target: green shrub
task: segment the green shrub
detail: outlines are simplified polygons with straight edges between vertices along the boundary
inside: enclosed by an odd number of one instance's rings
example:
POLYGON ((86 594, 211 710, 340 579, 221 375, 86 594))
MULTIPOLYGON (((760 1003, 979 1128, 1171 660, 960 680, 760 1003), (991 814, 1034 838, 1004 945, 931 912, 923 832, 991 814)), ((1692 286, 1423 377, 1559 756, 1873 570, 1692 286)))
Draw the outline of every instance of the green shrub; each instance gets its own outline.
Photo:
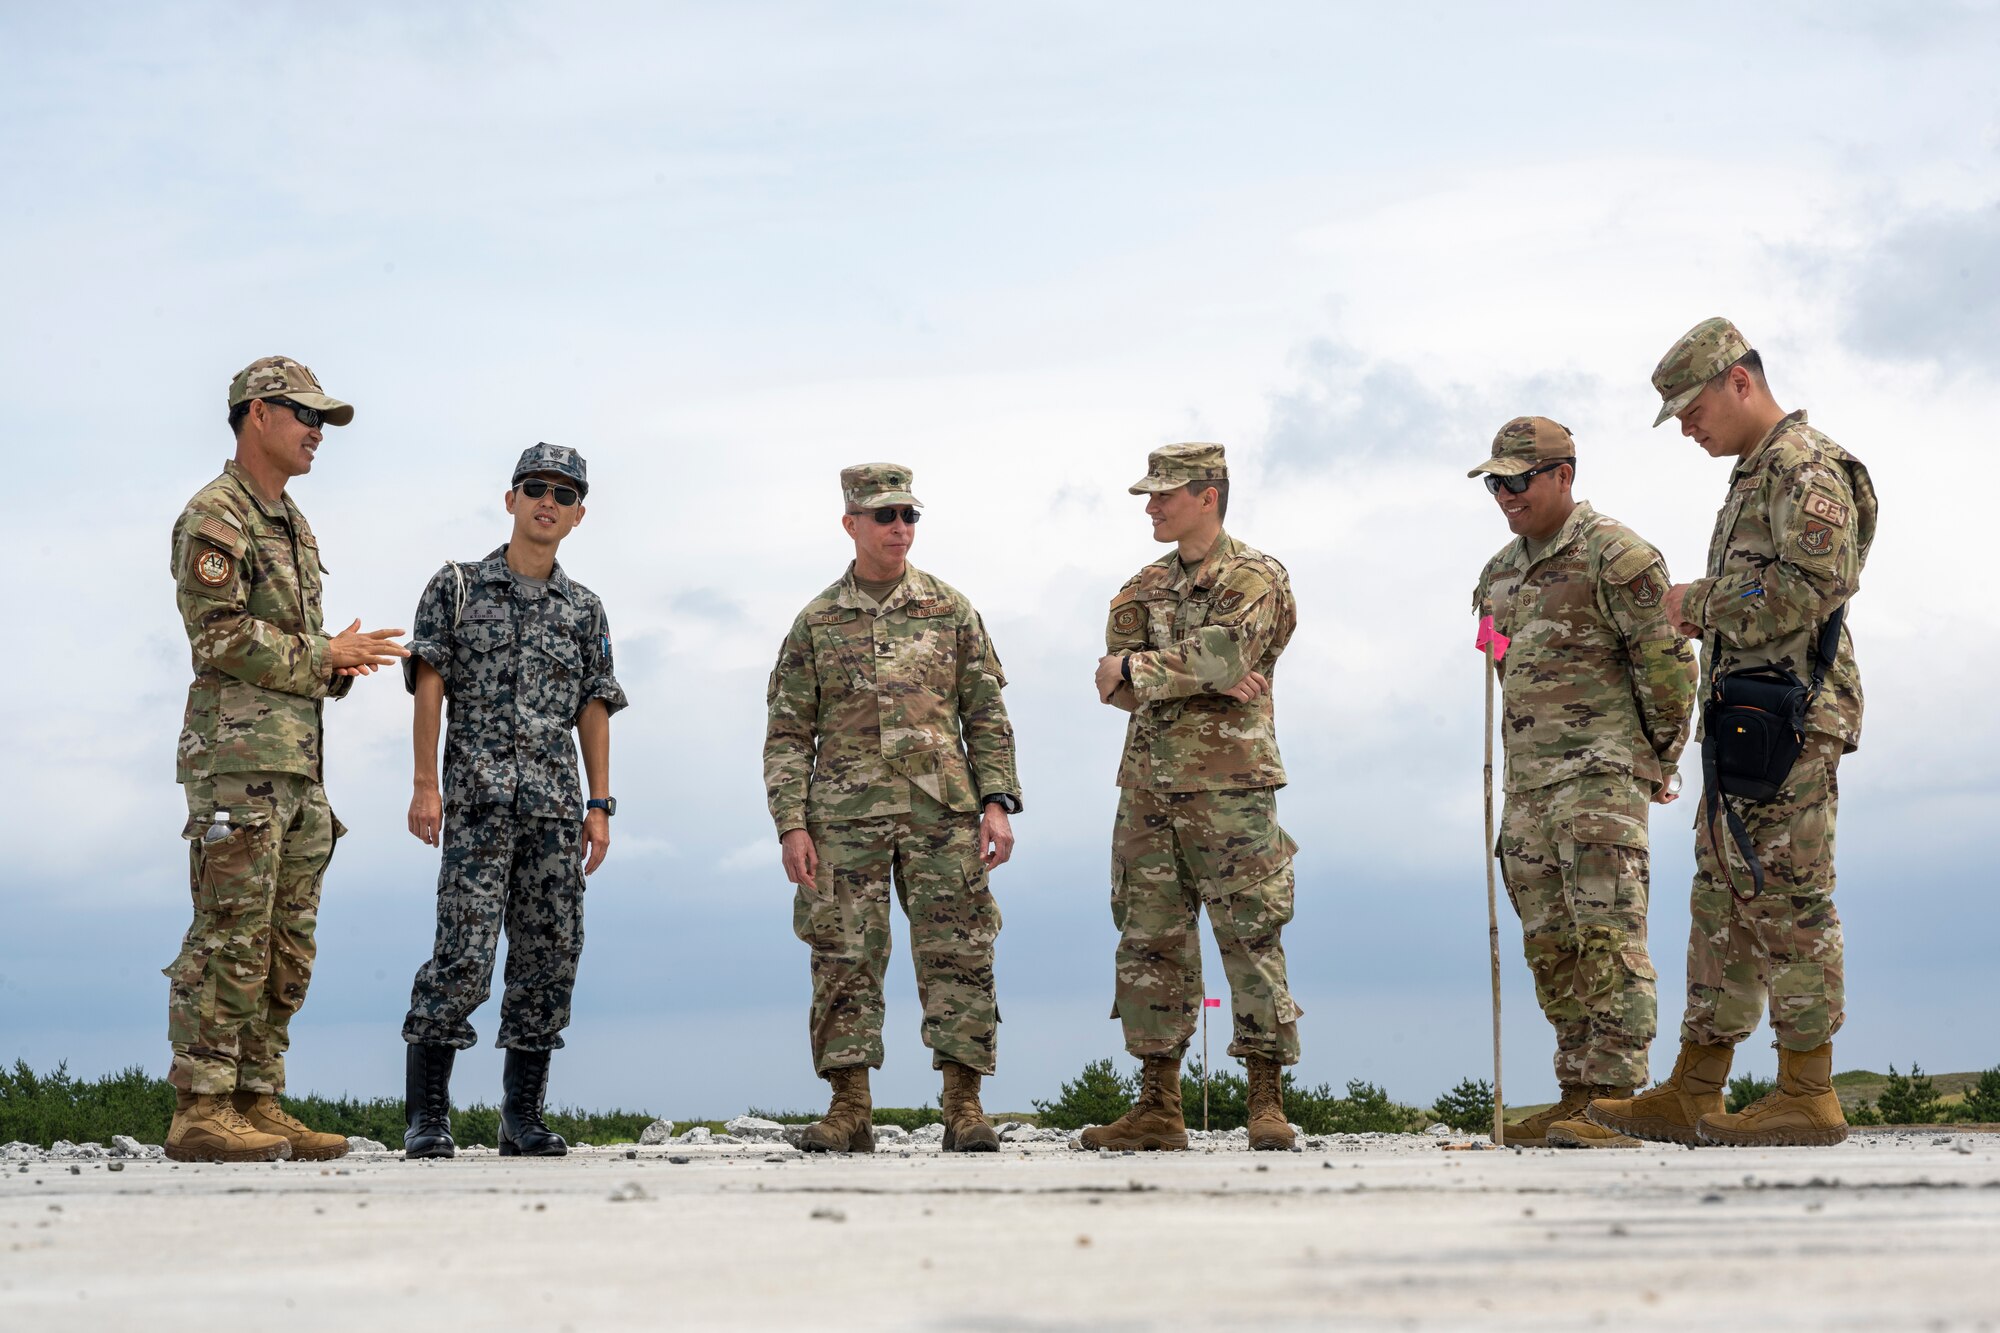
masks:
POLYGON ((1129 1110, 1137 1095, 1139 1080, 1137 1073, 1123 1076, 1117 1074, 1110 1059, 1088 1062, 1076 1080, 1063 1083, 1056 1099, 1048 1102, 1033 1100, 1032 1105, 1042 1126, 1059 1129, 1077 1129, 1094 1124, 1108 1124, 1129 1110))
POLYGON ((1877 1100, 1877 1108, 1886 1124, 1896 1125, 1936 1123, 1943 1113, 1942 1100, 1933 1087, 1931 1078, 1923 1074, 1919 1065, 1913 1063, 1909 1076, 1899 1075, 1891 1064, 1885 1088, 1877 1100))
MULTIPOLYGON (((1242 1074, 1225 1069, 1209 1074, 1207 1127, 1212 1130, 1227 1130, 1248 1126, 1248 1079, 1242 1074)), ((1189 1060, 1182 1077, 1183 1116, 1189 1128, 1201 1128, 1203 1099, 1201 1083, 1203 1066, 1200 1060, 1189 1060)), ((1293 1090, 1288 1071, 1281 1077, 1289 1111, 1293 1090)))
POLYGON ((1493 1113, 1493 1090, 1488 1081, 1466 1078, 1450 1091, 1440 1096, 1433 1105, 1430 1112, 1437 1120, 1463 1132, 1490 1131, 1493 1113))
POLYGON ((1345 1097, 1335 1097, 1326 1083, 1303 1092, 1296 1102, 1288 1096, 1287 1107, 1293 1122, 1312 1135, 1375 1132, 1400 1133, 1419 1132, 1427 1126, 1429 1116, 1422 1110, 1393 1102, 1381 1088, 1362 1080, 1348 1080, 1345 1097))
POLYGON ((1981 1072, 1976 1084, 1966 1090, 1959 1112, 1959 1117, 1962 1121, 1974 1123, 2000 1123, 2000 1065, 1981 1072))
POLYGON ((1740 1113, 1750 1105, 1775 1089, 1775 1079, 1746 1074, 1728 1081, 1724 1110, 1730 1113, 1740 1113))
POLYGON ((1864 1127, 1879 1126, 1883 1124, 1883 1117, 1867 1099, 1862 1099, 1856 1103, 1854 1107, 1844 1113, 1850 1125, 1864 1127))

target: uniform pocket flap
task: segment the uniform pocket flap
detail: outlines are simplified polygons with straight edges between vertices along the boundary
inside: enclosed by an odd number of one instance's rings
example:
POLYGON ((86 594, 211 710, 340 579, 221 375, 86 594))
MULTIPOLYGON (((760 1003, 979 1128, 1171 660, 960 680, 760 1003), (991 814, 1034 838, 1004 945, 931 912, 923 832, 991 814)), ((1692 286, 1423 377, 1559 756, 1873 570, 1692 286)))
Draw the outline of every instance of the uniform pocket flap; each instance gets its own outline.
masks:
POLYGON ((1569 821, 1569 832, 1572 840, 1580 844, 1613 845, 1644 851, 1647 847, 1647 831, 1644 823, 1629 816, 1606 812, 1585 812, 1574 815, 1569 821))
POLYGON ((1659 560, 1658 554, 1648 547, 1638 546, 1625 551, 1609 561, 1604 568, 1604 578, 1606 582, 1615 586, 1625 586, 1653 567, 1659 560))
POLYGON ((478 653, 488 653, 502 650, 512 643, 514 636, 514 626, 509 622, 467 621, 458 626, 457 639, 469 649, 478 653))
MULTIPOLYGON (((239 810, 234 807, 222 806, 230 813, 229 828, 261 826, 269 822, 268 812, 253 806, 239 810)), ((185 823, 182 835, 183 839, 192 841, 201 838, 212 822, 213 812, 207 814, 190 814, 185 823)))
POLYGON ((582 663, 582 653, 578 644, 570 638, 554 634, 541 637, 535 640, 536 647, 572 672, 580 671, 582 663))

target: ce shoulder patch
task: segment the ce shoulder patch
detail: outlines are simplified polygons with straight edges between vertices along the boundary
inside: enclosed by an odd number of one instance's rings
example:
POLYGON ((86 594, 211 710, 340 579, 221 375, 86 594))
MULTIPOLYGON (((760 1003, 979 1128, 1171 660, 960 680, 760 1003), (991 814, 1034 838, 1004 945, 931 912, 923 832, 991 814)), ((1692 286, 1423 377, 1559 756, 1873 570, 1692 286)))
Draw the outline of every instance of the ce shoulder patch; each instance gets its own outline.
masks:
POLYGON ((1847 525, 1849 514, 1848 506, 1834 497, 1818 491, 1810 491, 1802 506, 1803 512, 1811 518, 1820 520, 1831 527, 1843 528, 1847 525))

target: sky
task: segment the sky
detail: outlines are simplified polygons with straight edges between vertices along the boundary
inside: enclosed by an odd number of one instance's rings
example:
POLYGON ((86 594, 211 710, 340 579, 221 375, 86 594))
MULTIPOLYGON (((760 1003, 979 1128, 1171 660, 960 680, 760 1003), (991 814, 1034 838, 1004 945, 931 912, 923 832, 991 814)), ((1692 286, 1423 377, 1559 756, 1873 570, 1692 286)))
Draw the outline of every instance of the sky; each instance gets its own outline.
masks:
MULTIPOLYGON (((1467 605, 1478 570, 1509 534, 1469 469, 1512 415, 1551 415, 1578 438, 1579 494, 1659 545, 1677 579, 1698 575, 1728 468, 1653 419, 1652 365, 1696 321, 1727 314, 1764 354, 1775 395, 1868 463, 1883 503, 1876 545, 1850 616, 1869 703, 1862 748, 1842 764, 1839 874, 1850 1003, 1837 1068, 1991 1066, 1999 723, 1974 674, 2000 648, 1982 556, 1994 526, 1984 472, 2000 389, 2000 104, 1990 80, 1996 5, 1371 5, 443 4, 6 6, 0 21, 0 425, 13 463, 16 647, 0 666, 7 857, 0 871, 0 1058, 87 1073, 167 1066, 163 977, 189 915, 173 754, 190 668, 167 561, 174 517, 227 457, 226 382, 258 355, 296 356, 358 412, 292 488, 326 554, 328 622, 405 627, 431 573, 500 544, 511 461, 537 439, 581 449, 594 487, 562 566, 604 598, 631 707, 613 722, 614 845, 587 892, 585 956, 553 1100, 688 1118, 820 1105, 805 1035, 809 977, 760 783, 765 676, 791 617, 846 564, 836 473, 860 460, 908 464, 928 510, 913 557, 981 609, 1005 665, 1025 791, 1015 860, 999 872, 1000 1067, 986 1105, 1024 1110, 1091 1059, 1115 1055, 1108 847, 1123 716, 1093 701, 1108 598, 1158 551, 1129 485, 1160 443, 1223 441, 1234 476, 1230 530, 1290 567, 1302 620, 1276 678, 1285 825, 1299 843, 1297 916, 1286 937, 1309 1083, 1365 1078, 1414 1103, 1491 1069, 1480 770, 1482 691, 1467 605)), ((396 1095, 410 978, 431 945, 437 854, 408 835, 410 701, 387 674, 327 708, 326 788, 349 833, 327 873, 312 994, 293 1027, 293 1089, 396 1095)), ((1653 932, 1666 1074, 1681 1011, 1693 800, 1653 812, 1653 932)), ((1552 1098, 1551 1047, 1503 900, 1505 1079, 1510 1102, 1552 1098)), ((935 1099, 899 920, 878 1105, 935 1099)), ((454 1087, 461 1102, 498 1096, 493 1002, 454 1087)), ((1738 1068, 1776 1066, 1762 1028, 1738 1068)))

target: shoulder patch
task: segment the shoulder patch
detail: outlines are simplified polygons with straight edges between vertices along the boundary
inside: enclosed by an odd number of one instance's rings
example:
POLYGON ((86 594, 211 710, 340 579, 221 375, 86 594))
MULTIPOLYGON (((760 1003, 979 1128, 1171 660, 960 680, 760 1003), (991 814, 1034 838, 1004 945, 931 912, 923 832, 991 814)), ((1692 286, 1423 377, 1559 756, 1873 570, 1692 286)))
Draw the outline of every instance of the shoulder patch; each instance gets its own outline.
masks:
POLYGON ((1832 550, 1834 528, 1816 519, 1808 519, 1804 524, 1797 538, 1797 544, 1806 554, 1817 557, 1826 555, 1832 550))
POLYGON ((1835 528, 1844 528, 1847 524, 1849 516, 1848 506, 1839 500, 1822 492, 1815 490, 1809 492, 1802 506, 1804 513, 1835 528))
POLYGON ((193 572, 196 579, 206 587, 221 587, 228 583, 234 575, 234 557, 223 551, 211 547, 196 552, 193 562, 193 572))
POLYGON ((248 540, 245 534, 237 527, 214 515, 204 513, 191 531, 197 541, 206 543, 239 558, 247 550, 248 540))
POLYGON ((1136 601, 1128 600, 1113 606, 1111 616, 1111 626, 1114 632, 1122 636, 1136 633, 1144 624, 1146 616, 1142 606, 1136 601))

